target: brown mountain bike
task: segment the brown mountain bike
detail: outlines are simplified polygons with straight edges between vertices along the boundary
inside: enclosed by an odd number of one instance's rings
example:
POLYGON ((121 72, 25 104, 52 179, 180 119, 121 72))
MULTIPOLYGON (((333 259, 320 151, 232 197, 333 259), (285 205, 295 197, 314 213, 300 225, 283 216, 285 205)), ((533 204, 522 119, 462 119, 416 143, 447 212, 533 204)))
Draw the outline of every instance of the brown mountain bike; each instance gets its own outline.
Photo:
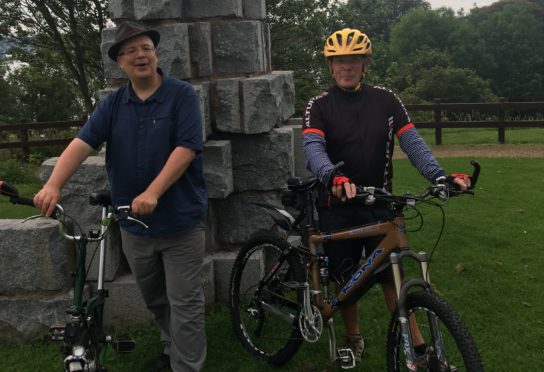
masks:
MULTIPOLYGON (((301 238, 298 243, 292 243, 293 239, 283 238, 270 234, 260 235, 252 239, 239 252, 233 267, 230 283, 230 310, 235 333, 245 347, 252 353, 275 365, 281 365, 292 359, 304 340, 311 343, 319 341, 325 325, 328 330, 331 361, 339 361, 343 368, 353 368, 355 364, 352 351, 347 348, 337 348, 332 316, 338 309, 356 303, 376 282, 377 274, 391 265, 397 296, 397 306, 392 315, 387 333, 387 371, 483 371, 478 351, 470 334, 462 320, 455 310, 433 290, 428 273, 429 255, 424 252, 416 252, 408 244, 404 215, 406 210, 414 210, 422 218, 417 206, 422 202, 440 208, 450 197, 473 191, 460 191, 449 183, 433 185, 417 195, 394 195, 382 189, 370 187, 359 187, 356 199, 364 204, 385 203, 391 208, 392 219, 332 232, 320 232, 315 216, 314 198, 318 181, 311 177, 288 179, 288 190, 284 193, 283 204, 299 211, 298 218, 293 218, 287 211, 263 205, 280 227, 288 232, 288 236, 298 234, 301 238), (384 237, 370 257, 362 257, 358 267, 336 296, 329 294, 328 259, 323 250, 323 243, 333 240, 358 239, 370 237, 384 237), (414 278, 406 277, 403 262, 408 259, 418 262, 421 274, 414 278), (411 337, 415 326, 425 339, 425 352, 417 353, 411 337)), ((471 190, 476 184, 480 169, 479 164, 472 160, 474 170, 471 180, 471 190)))

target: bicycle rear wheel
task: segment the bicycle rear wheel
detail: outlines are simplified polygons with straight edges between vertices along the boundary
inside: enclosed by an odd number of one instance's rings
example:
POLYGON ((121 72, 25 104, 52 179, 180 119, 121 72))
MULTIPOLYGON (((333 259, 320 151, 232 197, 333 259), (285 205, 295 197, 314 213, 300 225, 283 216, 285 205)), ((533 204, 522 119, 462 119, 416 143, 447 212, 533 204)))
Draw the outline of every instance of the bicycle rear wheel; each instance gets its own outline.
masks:
MULTIPOLYGON (((458 371, 483 371, 480 357, 470 333, 457 313, 446 301, 433 294, 419 291, 409 294, 407 301, 408 313, 416 318, 418 326, 427 346, 426 353, 417 356, 416 364, 417 371, 449 372, 458 371), (439 336, 443 346, 442 353, 445 357, 439 358, 440 352, 436 346, 439 336)), ((394 313, 390 322, 387 339, 387 357, 388 371, 412 371, 416 369, 408 369, 405 362, 405 356, 403 348, 403 342, 398 315, 394 313)))
POLYGON ((302 289, 298 288, 305 280, 305 271, 298 255, 289 253, 289 245, 285 240, 267 235, 254 238, 240 250, 233 267, 230 284, 230 307, 231 317, 235 333, 245 348, 255 355, 274 365, 282 365, 292 358, 299 348, 302 342, 302 338, 298 326, 298 316, 302 305, 303 297, 302 289))

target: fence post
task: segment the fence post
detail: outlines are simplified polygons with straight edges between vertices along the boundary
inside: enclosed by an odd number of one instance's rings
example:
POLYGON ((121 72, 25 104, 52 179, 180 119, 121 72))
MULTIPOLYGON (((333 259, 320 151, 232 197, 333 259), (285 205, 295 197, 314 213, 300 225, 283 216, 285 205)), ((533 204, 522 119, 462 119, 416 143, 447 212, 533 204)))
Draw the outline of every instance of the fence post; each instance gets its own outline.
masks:
POLYGON ((28 133, 28 129, 21 129, 21 138, 22 144, 23 158, 26 162, 29 159, 30 155, 30 150, 28 133))
POLYGON ((504 144, 505 142, 505 115, 504 102, 505 101, 501 100, 499 108, 498 117, 499 124, 498 129, 498 140, 500 144, 504 144))
POLYGON ((436 105, 437 103, 437 109, 434 110, 435 131, 435 144, 438 145, 442 145, 442 137, 441 116, 441 110, 439 106, 440 102, 439 101, 435 101, 436 105))

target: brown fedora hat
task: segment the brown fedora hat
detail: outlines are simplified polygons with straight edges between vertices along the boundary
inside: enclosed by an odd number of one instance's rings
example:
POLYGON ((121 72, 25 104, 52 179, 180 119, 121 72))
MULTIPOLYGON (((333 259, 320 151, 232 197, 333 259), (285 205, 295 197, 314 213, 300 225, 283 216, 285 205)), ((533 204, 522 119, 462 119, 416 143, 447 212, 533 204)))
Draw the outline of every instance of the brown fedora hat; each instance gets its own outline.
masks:
POLYGON ((146 28, 140 24, 134 22, 128 21, 124 21, 118 28, 116 32, 114 44, 109 48, 108 52, 108 56, 114 61, 116 61, 122 43, 134 37, 142 35, 146 35, 150 37, 155 47, 159 44, 160 39, 160 35, 158 31, 146 28))

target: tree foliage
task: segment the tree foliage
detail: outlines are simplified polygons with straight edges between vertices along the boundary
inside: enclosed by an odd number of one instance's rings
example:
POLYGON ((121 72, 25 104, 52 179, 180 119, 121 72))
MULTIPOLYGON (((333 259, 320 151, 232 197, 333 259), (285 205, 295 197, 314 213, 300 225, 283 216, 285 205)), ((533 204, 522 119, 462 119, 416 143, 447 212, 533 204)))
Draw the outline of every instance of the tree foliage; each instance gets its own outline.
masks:
MULTIPOLYGON (((368 83, 388 86, 403 96, 405 102, 494 100, 499 96, 511 101, 544 100, 544 0, 501 0, 488 7, 475 8, 469 13, 455 13, 450 9, 431 10, 429 4, 421 0, 266 0, 267 22, 270 26, 272 47, 272 68, 295 71, 296 109, 302 110, 308 99, 330 85, 330 77, 322 53, 325 38, 334 31, 346 27, 357 28, 368 34, 373 44, 373 56, 368 83)), ((6 38, 18 46, 10 51, 11 59, 20 62, 17 72, 6 75, 7 64, 0 66, 0 88, 3 94, 0 98, 0 121, 18 120, 47 120, 77 116, 92 110, 97 92, 104 84, 100 47, 100 32, 105 25, 107 0, 3 0, 0 4, 0 38, 6 38)))
POLYGON ((372 36, 373 39, 387 40, 392 26, 396 22, 407 13, 416 8, 430 9, 428 2, 421 0, 348 0, 346 4, 338 8, 337 19, 330 22, 329 31, 331 32, 344 27, 356 28, 372 36))
POLYGON ((103 73, 100 49, 100 33, 105 25, 105 11, 108 0, 4 0, 0 4, 0 35, 16 42, 19 48, 17 55, 21 62, 36 66, 39 62, 36 57, 49 58, 47 65, 53 68, 57 74, 50 76, 70 82, 76 89, 71 92, 76 94, 86 112, 90 112, 94 104, 94 96, 99 86, 103 86, 103 73))
POLYGON ((300 110, 305 104, 308 97, 315 95, 328 84, 329 78, 322 54, 324 43, 324 37, 327 32, 328 20, 335 12, 339 2, 335 0, 266 0, 267 16, 266 22, 270 25, 272 50, 272 66, 277 69, 295 71, 295 84, 296 98, 295 107, 300 110))
POLYGON ((480 9, 471 13, 468 20, 478 28, 483 41, 481 47, 490 58, 491 63, 476 63, 472 66, 479 76, 490 80, 493 90, 500 96, 505 97, 512 101, 544 100, 544 8, 543 1, 504 1, 496 4, 489 9, 480 9))

